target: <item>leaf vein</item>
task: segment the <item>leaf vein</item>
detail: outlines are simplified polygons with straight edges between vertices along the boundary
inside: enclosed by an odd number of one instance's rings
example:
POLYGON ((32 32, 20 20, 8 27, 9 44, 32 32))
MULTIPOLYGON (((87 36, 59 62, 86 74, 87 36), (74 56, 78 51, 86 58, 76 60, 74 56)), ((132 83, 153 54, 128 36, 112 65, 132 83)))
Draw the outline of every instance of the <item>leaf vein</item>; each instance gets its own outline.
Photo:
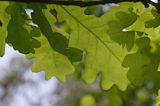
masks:
POLYGON ((117 56, 116 55, 108 46, 104 41, 103 43, 103 40, 96 34, 86 26, 82 23, 79 21, 81 20, 79 20, 74 16, 63 6, 60 7, 66 12, 76 21, 78 22, 76 23, 78 23, 83 27, 89 32, 96 38, 98 39, 96 40, 99 40, 108 50, 120 63, 121 61, 121 59, 117 56))

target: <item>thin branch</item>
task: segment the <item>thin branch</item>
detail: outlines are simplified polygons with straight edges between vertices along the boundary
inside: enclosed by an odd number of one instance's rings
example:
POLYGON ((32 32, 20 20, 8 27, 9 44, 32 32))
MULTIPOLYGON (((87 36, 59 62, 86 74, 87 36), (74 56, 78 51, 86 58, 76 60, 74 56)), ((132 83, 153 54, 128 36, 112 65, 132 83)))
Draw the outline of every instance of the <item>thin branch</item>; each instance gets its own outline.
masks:
POLYGON ((107 0, 91 1, 86 1, 88 2, 82 1, 73 1, 57 0, 0 0, 1 1, 9 1, 16 2, 31 3, 41 3, 50 4, 65 5, 73 5, 83 7, 97 5, 101 5, 110 3, 114 3, 127 2, 141 2, 143 3, 145 7, 149 7, 149 4, 154 6, 159 12, 160 10, 160 4, 158 3, 153 2, 150 0, 107 0))
POLYGON ((125 1, 132 2, 139 2, 146 3, 146 0, 107 0, 93 1, 86 1, 88 2, 82 1, 66 1, 58 0, 60 1, 56 0, 0 0, 1 1, 11 1, 18 2, 33 3, 42 3, 51 4, 66 5, 74 5, 83 7, 88 6, 97 5, 110 3, 114 3, 127 2, 125 1))

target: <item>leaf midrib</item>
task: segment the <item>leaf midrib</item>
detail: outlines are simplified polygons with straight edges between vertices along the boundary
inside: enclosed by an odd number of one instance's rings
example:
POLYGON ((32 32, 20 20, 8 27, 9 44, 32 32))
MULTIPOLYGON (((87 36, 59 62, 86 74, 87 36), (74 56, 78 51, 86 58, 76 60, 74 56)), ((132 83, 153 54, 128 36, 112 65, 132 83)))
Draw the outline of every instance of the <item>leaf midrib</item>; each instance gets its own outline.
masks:
POLYGON ((80 21, 68 11, 65 7, 61 6, 62 9, 67 13, 78 23, 88 31, 96 38, 103 44, 114 57, 121 63, 122 62, 120 58, 117 56, 116 55, 109 47, 104 41, 103 43, 103 40, 96 34, 86 26, 82 23, 80 22, 82 21, 80 21))

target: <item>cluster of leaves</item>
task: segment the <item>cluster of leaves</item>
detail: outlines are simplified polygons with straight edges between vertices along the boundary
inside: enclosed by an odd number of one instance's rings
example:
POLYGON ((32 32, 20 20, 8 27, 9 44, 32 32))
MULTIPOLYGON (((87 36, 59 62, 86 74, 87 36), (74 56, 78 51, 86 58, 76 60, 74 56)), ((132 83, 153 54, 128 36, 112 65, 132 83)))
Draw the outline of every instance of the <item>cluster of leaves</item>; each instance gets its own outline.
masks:
POLYGON ((45 71, 47 80, 54 76, 56 76, 60 81, 64 82, 67 76, 75 71, 75 66, 82 65, 80 73, 80 77, 88 83, 93 83, 97 78, 98 75, 101 80, 101 87, 106 90, 110 89, 113 85, 117 85, 120 90, 125 90, 129 84, 136 86, 140 86, 151 81, 158 82, 160 79, 160 74, 158 70, 160 61, 160 34, 159 36, 160 28, 160 17, 155 8, 151 6, 146 9, 142 3, 131 3, 127 2, 121 3, 117 6, 113 6, 105 13, 98 17, 92 14, 87 13, 93 8, 89 7, 68 6, 43 4, 30 4, 2 2, 0 4, 0 54, 2 57, 4 53, 5 43, 7 43, 20 52, 27 55, 28 58, 33 59, 33 64, 32 69, 34 72, 45 71), (27 16, 26 9, 32 10, 31 16, 27 16))

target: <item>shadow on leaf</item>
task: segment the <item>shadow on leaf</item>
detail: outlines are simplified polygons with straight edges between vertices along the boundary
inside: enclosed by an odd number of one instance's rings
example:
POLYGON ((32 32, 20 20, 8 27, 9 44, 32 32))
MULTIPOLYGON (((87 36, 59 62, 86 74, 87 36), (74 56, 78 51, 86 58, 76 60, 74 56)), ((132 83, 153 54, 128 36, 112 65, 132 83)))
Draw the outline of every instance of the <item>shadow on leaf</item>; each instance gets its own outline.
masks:
POLYGON ((135 32, 133 31, 128 31, 124 28, 126 28, 131 25, 135 22, 138 16, 133 12, 130 10, 129 9, 129 13, 123 12, 117 12, 115 15, 117 19, 118 20, 113 20, 108 22, 109 30, 108 28, 107 32, 112 40, 116 41, 116 42, 124 47, 126 44, 127 49, 130 51, 134 44, 135 38, 135 32))
POLYGON ((129 55, 125 56, 123 63, 122 63, 124 67, 129 67, 129 70, 127 75, 129 80, 130 80, 132 84, 136 86, 140 86, 144 84, 146 82, 160 80, 160 72, 157 71, 159 63, 160 63, 160 59, 157 58, 157 56, 160 57, 158 52, 156 53, 151 53, 150 48, 151 48, 150 45, 150 39, 147 37, 143 37, 141 38, 140 38, 136 40, 136 44, 138 47, 139 48, 137 52, 132 54, 127 54, 129 55))

